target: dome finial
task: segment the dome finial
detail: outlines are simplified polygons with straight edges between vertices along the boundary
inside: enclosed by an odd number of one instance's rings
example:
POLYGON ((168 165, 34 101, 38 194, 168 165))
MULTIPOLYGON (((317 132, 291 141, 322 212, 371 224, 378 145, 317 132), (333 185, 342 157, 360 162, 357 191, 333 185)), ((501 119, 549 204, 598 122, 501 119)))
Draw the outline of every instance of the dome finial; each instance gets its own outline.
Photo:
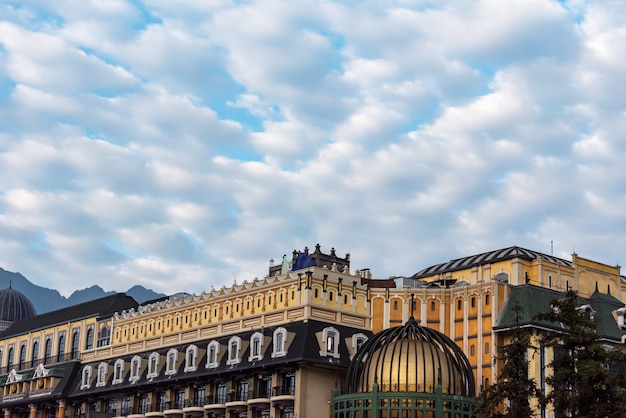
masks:
POLYGON ((9 288, 12 289, 12 279, 10 279, 9 288))

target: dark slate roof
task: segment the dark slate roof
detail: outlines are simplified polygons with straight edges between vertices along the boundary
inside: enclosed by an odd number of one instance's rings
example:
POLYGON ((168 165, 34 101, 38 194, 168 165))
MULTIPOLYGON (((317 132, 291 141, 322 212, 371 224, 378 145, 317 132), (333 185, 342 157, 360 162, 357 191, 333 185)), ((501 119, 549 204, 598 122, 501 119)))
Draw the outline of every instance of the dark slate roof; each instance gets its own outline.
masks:
POLYGON ((25 295, 18 291, 10 287, 0 291, 0 321, 9 321, 13 322, 30 318, 36 315, 36 311, 32 303, 25 295))
POLYGON ((432 275, 445 273, 464 269, 480 265, 489 264, 500 261, 516 258, 520 258, 530 260, 534 260, 540 257, 547 261, 564 265, 569 267, 573 266, 571 261, 515 246, 452 260, 445 263, 434 265, 426 268, 414 274, 410 279, 418 279, 432 275))
MULTIPOLYGON (((512 309, 517 301, 523 309, 520 320, 519 325, 523 327, 536 327, 561 331, 566 330, 561 324, 547 321, 539 321, 534 318, 536 314, 549 311, 552 300, 564 297, 564 293, 532 285, 527 284, 513 287, 499 317, 498 322, 493 328, 495 332, 506 330, 514 326, 516 314, 512 309)), ((616 320, 612 312, 624 306, 622 302, 610 295, 596 292, 589 298, 579 298, 579 306, 589 304, 596 311, 594 318, 596 325, 596 333, 600 339, 606 339, 614 341, 620 341, 625 332, 619 328, 616 320)))
POLYGON ((116 312, 131 308, 137 308, 138 304, 133 298, 123 293, 119 293, 58 310, 49 312, 27 319, 15 322, 6 330, 0 334, 0 338, 6 338, 50 327, 62 323, 79 320, 84 318, 109 316, 116 312))
POLYGON ((179 384, 212 378, 226 379, 234 375, 247 375, 265 370, 296 367, 300 363, 335 369, 346 369, 350 363, 350 356, 346 345, 352 335, 361 333, 370 338, 373 333, 370 331, 312 320, 305 322, 298 322, 260 329, 169 347, 103 360, 82 364, 92 367, 92 383, 90 389, 81 389, 81 376, 79 375, 72 387, 72 396, 97 396, 101 394, 127 391, 131 387, 135 390, 161 384, 179 384), (320 348, 316 334, 322 332, 325 327, 334 327, 340 334, 339 359, 320 356, 320 348), (288 334, 287 354, 283 357, 272 358, 273 346, 272 336, 275 330, 280 327, 285 328, 288 334), (262 360, 249 361, 250 349, 248 342, 254 332, 259 332, 269 339, 264 349, 262 360), (234 336, 240 337, 242 342, 241 362, 234 365, 226 365, 229 339, 234 336), (171 376, 164 375, 167 352, 173 348, 178 349, 179 362, 183 359, 177 373, 171 376), (207 368, 207 345, 216 340, 220 345, 221 360, 217 368, 207 368), (193 344, 198 347, 197 371, 184 372, 184 359, 187 347, 193 344), (128 378, 132 358, 137 355, 142 358, 143 365, 140 379, 134 383, 130 383, 128 378), (150 379, 146 378, 149 355, 156 352, 160 355, 160 371, 158 376, 150 379), (107 384, 103 387, 96 387, 95 382, 99 364, 103 361, 109 365, 109 374, 107 384), (114 365, 119 358, 124 359, 124 381, 115 385, 111 384, 114 365))

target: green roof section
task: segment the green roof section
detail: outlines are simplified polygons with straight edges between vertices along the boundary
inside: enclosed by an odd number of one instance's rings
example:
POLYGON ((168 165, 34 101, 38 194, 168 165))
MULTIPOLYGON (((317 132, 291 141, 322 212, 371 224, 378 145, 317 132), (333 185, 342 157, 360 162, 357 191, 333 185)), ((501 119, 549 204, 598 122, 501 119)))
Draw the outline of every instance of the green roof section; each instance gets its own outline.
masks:
MULTIPOLYGON (((520 314, 519 326, 523 327, 540 328, 557 331, 566 331, 565 327, 559 323, 534 319, 538 313, 548 312, 552 301, 563 297, 564 293, 528 284, 513 287, 501 312, 497 323, 493 328, 495 332, 505 331, 516 326, 516 312, 512 309, 517 303, 524 309, 520 314)), ((606 339, 618 342, 622 342, 622 337, 626 334, 626 330, 619 329, 615 311, 625 305, 614 296, 596 291, 588 298, 579 297, 578 306, 589 305, 594 311, 594 321, 596 325, 596 333, 600 339, 606 339)))

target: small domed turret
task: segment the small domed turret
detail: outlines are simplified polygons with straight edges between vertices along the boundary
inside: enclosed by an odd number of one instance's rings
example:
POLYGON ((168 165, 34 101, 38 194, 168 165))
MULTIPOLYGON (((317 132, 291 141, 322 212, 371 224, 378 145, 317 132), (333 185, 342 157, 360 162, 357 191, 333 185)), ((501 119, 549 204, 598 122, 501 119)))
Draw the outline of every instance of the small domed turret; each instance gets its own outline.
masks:
POLYGON ((0 291, 0 331, 3 331, 7 328, 14 322, 30 318, 36 315, 36 311, 32 303, 25 295, 9 286, 8 288, 0 291))

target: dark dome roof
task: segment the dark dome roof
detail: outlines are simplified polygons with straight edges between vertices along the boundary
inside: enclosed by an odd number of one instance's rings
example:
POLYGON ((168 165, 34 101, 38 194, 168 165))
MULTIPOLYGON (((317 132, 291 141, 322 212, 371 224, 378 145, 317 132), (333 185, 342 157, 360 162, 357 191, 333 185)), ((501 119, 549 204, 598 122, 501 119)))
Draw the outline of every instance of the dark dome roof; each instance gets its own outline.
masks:
POLYGON ((443 334, 430 328, 422 327, 411 317, 405 325, 384 330, 367 340, 355 355, 347 372, 347 383, 349 392, 371 392, 373 384, 377 383, 381 392, 410 392, 435 393, 437 385, 441 385, 443 393, 469 397, 475 396, 475 383, 471 367, 467 358, 460 348, 449 338, 443 334))
POLYGON ((36 315, 36 311, 30 300, 20 292, 10 287, 0 291, 0 321, 8 321, 13 322, 30 318, 36 315))

